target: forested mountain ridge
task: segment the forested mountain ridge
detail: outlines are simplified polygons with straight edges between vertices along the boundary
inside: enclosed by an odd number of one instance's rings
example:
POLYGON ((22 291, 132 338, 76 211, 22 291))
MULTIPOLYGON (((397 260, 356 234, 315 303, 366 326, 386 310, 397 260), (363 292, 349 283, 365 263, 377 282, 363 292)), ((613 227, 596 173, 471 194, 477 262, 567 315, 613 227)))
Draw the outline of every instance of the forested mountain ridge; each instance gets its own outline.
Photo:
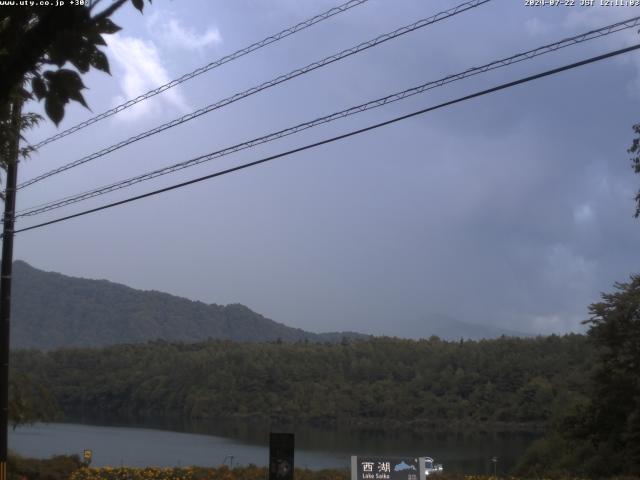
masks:
POLYGON ((172 341, 197 342, 212 338, 239 341, 289 341, 336 342, 344 338, 361 338, 366 336, 350 332, 342 332, 318 334, 287 326, 264 317, 241 304, 221 305, 203 303, 156 291, 142 291, 104 280, 91 280, 38 270, 22 261, 15 261, 14 266, 14 281, 12 289, 12 323, 11 342, 13 348, 53 349, 63 347, 90 347, 111 345, 121 343, 137 343, 160 339, 172 341))
MULTIPOLYGON (((209 339, 226 339, 236 341, 284 341, 339 342, 343 339, 368 338, 365 334, 350 332, 314 333, 273 321, 240 304, 221 305, 199 302, 161 292, 139 290, 114 282, 71 277, 58 273, 39 270, 22 261, 15 261, 14 266, 11 343, 13 348, 54 349, 64 347, 96 347, 125 343, 140 343, 160 339, 169 341, 200 342, 209 339)), ((463 322, 444 315, 428 315, 414 321, 411 326, 412 337, 428 338, 434 335, 451 340, 464 339, 496 338, 501 335, 514 336, 527 336, 521 333, 500 328, 463 322)))
POLYGON ((520 339, 507 337, 493 340, 446 342, 436 338, 418 341, 384 338, 327 344, 305 342, 291 343, 238 343, 226 341, 212 341, 196 344, 158 342, 93 349, 65 349, 47 352, 19 351, 13 353, 11 364, 16 373, 27 374, 50 391, 65 413, 116 418, 174 418, 191 419, 244 418, 345 426, 415 428, 480 428, 533 430, 547 423, 554 414, 582 398, 594 354, 584 335, 520 339))

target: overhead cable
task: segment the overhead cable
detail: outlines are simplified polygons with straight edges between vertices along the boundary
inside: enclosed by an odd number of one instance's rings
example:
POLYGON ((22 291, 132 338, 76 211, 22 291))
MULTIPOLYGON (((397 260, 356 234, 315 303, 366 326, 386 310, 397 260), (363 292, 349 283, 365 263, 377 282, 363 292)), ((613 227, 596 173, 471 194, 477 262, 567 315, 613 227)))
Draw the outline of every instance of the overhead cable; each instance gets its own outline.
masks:
POLYGON ((530 59, 596 38, 626 29, 640 26, 640 16, 587 32, 530 50, 523 52, 429 82, 334 113, 228 147, 215 152, 200 156, 84 192, 25 209, 16 213, 16 218, 36 215, 121 189, 215 159, 312 128, 316 126, 389 104, 459 80, 530 59))
POLYGON ((194 119, 254 94, 325 66, 403 35, 451 17, 491 1, 492 0, 471 0, 450 9, 387 33, 325 58, 302 67, 224 99, 147 131, 127 139, 26 181, 18 185, 17 189, 23 188, 70 169, 96 159, 130 144, 179 125, 194 119))
POLYGON ((65 137, 95 123, 125 110, 144 100, 148 99, 213 69, 287 37, 332 17, 370 0, 351 0, 344 3, 277 33, 196 69, 191 72, 125 102, 100 114, 88 119, 37 143, 31 147, 37 149, 47 144, 65 137))
POLYGON ((407 119, 462 102, 549 76, 639 49, 640 43, 632 46, 610 52, 540 73, 509 82, 446 102, 366 127, 297 148, 221 171, 139 195, 122 200, 83 211, 31 226, 16 230, 15 234, 39 228, 118 206, 204 181, 261 164, 320 146, 338 141, 407 119))

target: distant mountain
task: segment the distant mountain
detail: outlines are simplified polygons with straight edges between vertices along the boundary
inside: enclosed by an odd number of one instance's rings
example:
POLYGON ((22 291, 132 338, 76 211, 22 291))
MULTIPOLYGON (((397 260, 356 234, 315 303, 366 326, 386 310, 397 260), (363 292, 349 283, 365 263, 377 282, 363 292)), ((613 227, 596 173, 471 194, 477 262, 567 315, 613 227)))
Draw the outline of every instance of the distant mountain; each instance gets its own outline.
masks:
POLYGON ((488 325, 464 322, 443 314, 435 314, 423 318, 415 322, 412 326, 413 336, 420 338, 428 338, 434 335, 446 340, 458 340, 462 338, 471 340, 475 340, 497 338, 503 335, 513 337, 528 337, 532 335, 516 331, 488 325))
POLYGON ((15 261, 14 266, 14 280, 12 291, 11 343, 14 348, 52 349, 61 347, 104 346, 122 343, 137 343, 160 339, 172 341, 196 342, 210 338, 240 341, 286 341, 337 342, 346 338, 363 338, 367 335, 350 332, 337 332, 318 334, 287 326, 264 317, 241 304, 220 305, 198 302, 156 291, 142 291, 104 280, 93 280, 71 277, 34 268, 23 261, 15 261))

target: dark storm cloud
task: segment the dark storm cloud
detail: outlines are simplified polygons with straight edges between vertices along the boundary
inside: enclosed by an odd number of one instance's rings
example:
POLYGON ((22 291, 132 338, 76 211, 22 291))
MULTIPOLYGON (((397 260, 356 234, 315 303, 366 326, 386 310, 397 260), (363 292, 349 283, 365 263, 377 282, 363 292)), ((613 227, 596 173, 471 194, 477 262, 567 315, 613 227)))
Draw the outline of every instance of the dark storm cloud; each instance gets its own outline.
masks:
MULTIPOLYGON (((637 187, 626 152, 640 97, 637 54, 622 60, 612 60, 481 98, 275 163, 143 202, 20 236, 17 256, 44 268, 81 276, 98 277, 218 303, 241 302, 278 321, 316 331, 349 329, 377 333, 414 335, 416 321, 436 313, 533 332, 577 330, 590 302, 640 267, 634 250, 639 238, 637 221, 632 218, 634 192, 637 187)), ((23 194, 21 206, 96 186, 212 150, 584 31, 626 16, 625 9, 576 10, 526 9, 517 2, 497 2, 409 35, 175 129, 23 194)), ((90 77, 88 99, 98 112, 151 75, 174 77, 332 5, 282 1, 266 5, 261 2, 203 3, 200 9, 172 3, 153 3, 165 27, 150 26, 151 16, 122 15, 123 30, 113 44, 123 48, 111 54, 115 78, 90 77), (185 42, 168 46, 166 36, 173 33, 185 42), (132 60, 144 52, 145 64, 132 60)), ((341 49, 454 5, 449 2, 373 2, 192 82, 166 99, 158 98, 133 117, 104 122, 92 135, 80 135, 49 147, 23 169, 25 178, 101 147, 181 114, 185 107, 197 108, 341 49)), ((219 162, 219 168, 290 148, 628 44, 638 36, 633 32, 593 42, 449 86, 418 97, 219 162)), ((216 170, 212 164, 157 181, 154 186, 166 185, 216 170)), ((87 116, 78 108, 69 112, 70 120, 87 116)))

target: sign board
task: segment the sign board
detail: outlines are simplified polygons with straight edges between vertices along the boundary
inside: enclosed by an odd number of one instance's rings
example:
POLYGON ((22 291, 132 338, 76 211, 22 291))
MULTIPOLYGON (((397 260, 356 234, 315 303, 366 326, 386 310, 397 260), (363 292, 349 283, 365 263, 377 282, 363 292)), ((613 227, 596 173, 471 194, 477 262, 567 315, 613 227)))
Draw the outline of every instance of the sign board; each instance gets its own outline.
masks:
POLYGON ((85 449, 83 452, 83 457, 85 461, 90 461, 92 458, 92 450, 88 449, 85 449))
POLYGON ((295 445, 294 434, 288 433, 270 433, 270 440, 269 467, 269 480, 293 480, 294 460, 294 451, 295 445))
POLYGON ((367 457, 351 456, 351 480, 425 480, 426 478, 424 457, 367 457))

